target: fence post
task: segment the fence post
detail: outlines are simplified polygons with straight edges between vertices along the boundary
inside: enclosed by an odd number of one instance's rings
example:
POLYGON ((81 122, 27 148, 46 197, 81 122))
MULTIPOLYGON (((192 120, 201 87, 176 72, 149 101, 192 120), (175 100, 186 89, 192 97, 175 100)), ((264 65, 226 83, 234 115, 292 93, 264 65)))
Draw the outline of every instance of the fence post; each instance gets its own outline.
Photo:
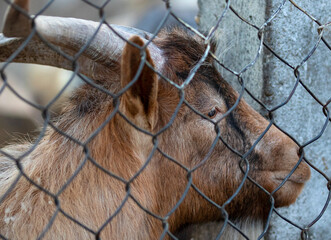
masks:
MULTIPOLYGON (((255 25, 260 26, 284 3, 282 9, 265 29, 265 41, 273 50, 294 67, 298 66, 314 47, 318 40, 318 25, 289 1, 262 0, 250 1, 231 2, 231 6, 243 17, 255 25)), ((293 70, 274 56, 268 50, 264 49, 263 53, 253 67, 248 70, 243 76, 249 90, 270 108, 281 104, 290 93, 296 81, 293 70)), ((321 107, 300 84, 290 102, 273 113, 277 124, 293 136, 301 144, 308 142, 319 134, 326 120, 321 107)), ((238 72, 253 59, 257 52, 258 44, 257 31, 234 15, 231 11, 227 11, 219 27, 217 57, 228 67, 238 72)), ((312 178, 305 187, 304 191, 295 204, 287 208, 279 209, 280 213, 302 227, 310 224, 318 216, 325 204, 329 193, 326 180, 316 171, 312 170, 312 178)), ((330 99, 331 87, 331 52, 322 41, 312 56, 299 69, 302 82, 325 104, 330 99)), ((327 176, 331 177, 331 128, 329 124, 321 138, 304 148, 306 157, 327 176)), ((198 0, 200 10, 198 18, 201 31, 208 32, 216 23, 226 6, 226 0, 198 0)), ((300 239, 300 230, 274 214, 271 223, 267 239, 271 240, 282 239, 300 239)), ((323 24, 330 22, 331 1, 327 0, 315 1, 304 0, 297 2, 303 9, 316 18, 323 24)), ((310 239, 325 239, 330 236, 331 212, 329 206, 321 218, 309 230, 310 239)), ((325 29, 324 36, 327 42, 331 44, 331 27, 325 29)), ((221 69, 222 75, 233 83, 233 76, 225 70, 221 69)), ((251 104, 253 101, 245 96, 251 104)))

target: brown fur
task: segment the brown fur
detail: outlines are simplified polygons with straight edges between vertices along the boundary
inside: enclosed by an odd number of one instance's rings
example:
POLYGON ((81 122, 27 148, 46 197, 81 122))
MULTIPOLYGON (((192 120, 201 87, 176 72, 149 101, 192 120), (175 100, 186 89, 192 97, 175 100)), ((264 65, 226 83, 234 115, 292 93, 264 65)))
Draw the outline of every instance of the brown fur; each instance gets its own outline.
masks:
MULTIPOLYGON (((185 89, 185 99, 193 107, 206 116, 216 106, 219 112, 216 117, 210 121, 196 114, 186 105, 182 105, 170 127, 156 137, 159 150, 149 159, 153 146, 152 137, 136 129, 117 113, 102 129, 97 135, 93 135, 101 125, 115 109, 113 98, 88 85, 83 86, 77 90, 54 125, 76 141, 71 140, 49 127, 44 137, 30 154, 21 159, 21 155, 33 146, 28 144, 7 147, 3 151, 20 160, 25 174, 35 182, 55 196, 50 196, 34 186, 22 176, 13 189, 0 205, 0 233, 10 239, 32 239, 41 234, 55 213, 55 220, 46 233, 45 239, 92 239, 100 233, 101 239, 159 239, 164 229, 161 220, 150 215, 140 208, 137 203, 155 215, 166 217, 180 199, 188 183, 187 171, 161 154, 165 153, 188 169, 194 168, 206 157, 216 136, 214 124, 234 103, 238 95, 221 77, 214 67, 212 59, 208 57, 191 82, 185 89), (102 171, 98 166, 131 183, 127 184, 102 171), (82 163, 82 169, 63 190, 63 187, 82 163), (124 200, 124 205, 111 221, 107 222, 124 200), (148 159, 149 163, 136 178, 132 179, 148 159), (66 215, 79 221, 85 228, 70 220, 66 215)), ((120 97, 119 110, 138 126, 155 134, 169 122, 180 100, 180 92, 145 66, 136 83, 120 97)), ((276 188, 298 161, 298 146, 273 125, 249 157, 250 167, 249 176, 270 192, 276 188)), ((239 167, 240 158, 218 141, 209 158, 198 168, 192 172, 193 184, 214 202, 221 205, 235 192, 244 176, 239 167)), ((181 84, 202 55, 205 48, 202 41, 180 30, 162 33, 155 43, 162 50, 165 63, 160 70, 162 74, 176 83, 181 84)), ((248 150, 269 124, 266 120, 241 100, 237 108, 226 118, 219 123, 221 134, 227 143, 243 154, 248 150)), ((260 229, 270 209, 269 196, 247 180, 240 192, 226 207, 230 219, 249 232, 250 228, 260 229)), ((172 233, 189 224, 222 220, 222 212, 206 200, 191 187, 183 202, 166 220, 172 233)), ((116 93, 130 82, 140 63, 140 52, 130 45, 124 48, 121 64, 121 74, 98 83, 110 91, 116 93)), ((310 174, 309 169, 305 164, 300 164, 293 177, 274 196, 277 206, 285 206, 294 202, 310 174)), ((0 196, 9 188, 19 174, 13 161, 1 155, 0 196)), ((138 36, 130 39, 142 47, 138 36)), ((153 66, 153 61, 147 50, 147 61, 153 66)), ((227 230, 225 234, 229 240, 234 235, 227 230)), ((247 236, 258 236, 262 232, 253 234, 247 236)))

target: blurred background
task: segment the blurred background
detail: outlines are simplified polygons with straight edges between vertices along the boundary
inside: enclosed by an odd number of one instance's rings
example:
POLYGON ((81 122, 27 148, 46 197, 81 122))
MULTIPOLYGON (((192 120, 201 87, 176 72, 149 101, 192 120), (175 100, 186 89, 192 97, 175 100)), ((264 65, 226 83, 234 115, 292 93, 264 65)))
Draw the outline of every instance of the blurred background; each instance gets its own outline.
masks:
MULTIPOLYGON (((35 104, 46 106, 57 94, 69 80, 73 77, 72 72, 56 68, 38 65, 10 63, 4 71, 7 81, 16 92, 25 99, 35 104)), ((0 147, 14 142, 18 139, 29 139, 35 136, 42 125, 43 120, 41 116, 41 112, 20 99, 7 86, 0 95, 0 147)), ((166 14, 166 7, 164 2, 160 0, 112 0, 103 9, 106 18, 109 23, 136 27, 149 32, 154 32, 166 14)), ((80 0, 56 0, 41 14, 44 15, 70 17, 99 21, 100 17, 98 9, 80 0)), ((171 2, 172 10, 176 15, 195 28, 197 27, 194 19, 198 12, 197 0, 177 0, 171 2)), ((59 111, 66 98, 81 82, 78 78, 75 78, 66 89, 66 91, 51 105, 50 110, 54 113, 59 111)), ((41 0, 37 1, 31 0, 30 14, 37 14, 50 0, 41 0)), ((4 0, 0 0, 0 25, 2 30, 3 21, 8 5, 4 0)), ((166 21, 166 26, 174 25, 179 23, 172 16, 166 21)), ((93 0, 93 5, 102 6, 105 2, 105 0, 93 0)), ((3 85, 3 78, 0 81, 0 90, 3 85)), ((5 63, 0 63, 1 68, 5 63)))

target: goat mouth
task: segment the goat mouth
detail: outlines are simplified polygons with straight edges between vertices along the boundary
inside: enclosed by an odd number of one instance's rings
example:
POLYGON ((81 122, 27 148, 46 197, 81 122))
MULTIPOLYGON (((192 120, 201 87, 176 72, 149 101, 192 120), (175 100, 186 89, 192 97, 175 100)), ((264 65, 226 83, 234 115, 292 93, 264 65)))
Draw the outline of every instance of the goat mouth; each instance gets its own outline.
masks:
POLYGON ((276 181, 283 182, 284 180, 295 183, 299 183, 303 184, 307 182, 309 180, 309 176, 306 176, 302 174, 298 174, 294 173, 288 178, 287 178, 289 174, 288 172, 284 173, 285 172, 281 173, 276 173, 274 176, 274 178, 276 181))
POLYGON ((275 200, 275 207, 279 207, 288 206, 293 203, 294 203, 297 198, 303 189, 304 185, 308 180, 310 176, 310 172, 306 171, 294 171, 291 176, 289 176, 290 170, 282 170, 278 171, 263 171, 260 175, 257 182, 261 184, 261 186, 265 188, 269 193, 271 193, 275 200))

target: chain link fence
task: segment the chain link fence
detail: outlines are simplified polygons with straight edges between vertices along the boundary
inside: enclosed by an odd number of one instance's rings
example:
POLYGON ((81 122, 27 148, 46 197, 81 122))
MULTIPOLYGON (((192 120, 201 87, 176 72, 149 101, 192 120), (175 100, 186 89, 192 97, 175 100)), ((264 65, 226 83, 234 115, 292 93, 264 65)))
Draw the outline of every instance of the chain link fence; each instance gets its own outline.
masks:
MULTIPOLYGON (((101 239, 103 233, 129 204, 136 206, 139 212, 162 225, 162 231, 157 239, 177 239, 176 233, 172 232, 171 224, 177 220, 169 220, 185 201, 186 197, 192 191, 220 213, 220 224, 214 239, 221 239, 227 228, 231 228, 244 239, 250 239, 228 212, 228 208, 241 193, 248 183, 260 189, 260 193, 266 196, 268 212, 262 229, 257 235, 260 240, 268 231, 272 215, 276 214, 289 224, 297 228, 302 232, 301 239, 308 239, 308 231, 327 211, 331 197, 329 176, 310 161, 304 154, 307 147, 320 139, 326 131, 331 120, 329 107, 331 100, 323 101, 302 80, 301 69, 311 59, 319 45, 325 45, 330 52, 331 47, 324 34, 331 23, 322 23, 293 1, 283 1, 272 15, 260 27, 241 16, 231 4, 231 1, 226 1, 226 8, 221 10, 217 22, 205 35, 200 32, 177 16, 170 1, 162 1, 166 12, 153 33, 148 36, 148 40, 144 46, 134 45, 140 50, 142 62, 155 71, 160 79, 178 90, 178 102, 170 118, 158 132, 152 133, 139 127, 120 111, 121 97, 138 81, 139 75, 143 70, 143 66, 139 67, 138 73, 129 85, 113 93, 103 84, 97 81, 92 81, 90 77, 80 71, 80 59, 100 30, 102 25, 97 25, 95 32, 77 52, 71 51, 71 55, 50 43, 37 31, 35 20, 56 2, 51 0, 45 5, 40 7, 39 11, 33 16, 6 0, 2 1, 18 10, 31 20, 31 34, 16 44, 16 48, 8 54, 0 69, 1 79, 0 94, 6 89, 11 91, 19 99, 40 112, 43 118, 43 125, 39 134, 31 144, 20 145, 18 149, 9 147, 0 150, 3 159, 10 159, 9 163, 4 161, 0 163, 1 171, 1 181, 7 182, 6 173, 14 168, 19 171, 0 196, 0 205, 17 194, 21 182, 27 182, 35 193, 27 192, 32 195, 43 193, 43 197, 49 204, 52 214, 47 216, 49 222, 43 222, 43 227, 35 234, 37 239, 47 238, 47 233, 53 229, 59 219, 74 223, 77 227, 88 233, 96 239, 101 239), (162 149, 159 139, 168 131, 180 116, 182 107, 190 109, 191 114, 199 115, 203 120, 208 118, 187 100, 187 90, 208 62, 207 58, 212 58, 216 65, 236 77, 241 87, 238 98, 217 123, 213 123, 215 128, 215 138, 205 156, 201 157, 198 163, 192 167, 184 166, 181 161, 162 149), (54 57, 59 55, 72 66, 72 75, 53 99, 44 106, 40 105, 21 96, 11 84, 6 73, 7 69, 33 40, 36 34, 42 39, 50 50, 46 54, 56 53, 54 57), (139 132, 149 136, 153 146, 143 164, 127 178, 120 175, 99 163, 96 156, 92 154, 94 145, 90 144, 114 121, 115 116, 120 116, 139 132), (107 175, 121 186, 121 190, 117 197, 119 203, 115 211, 111 212, 98 229, 91 228, 88 222, 83 222, 76 218, 74 211, 77 206, 72 206, 72 211, 68 211, 67 205, 61 201, 61 196, 73 185, 78 184, 76 180, 85 169, 107 175), (318 216, 305 226, 296 223, 281 214, 275 207, 274 194, 284 186, 302 162, 306 162, 312 171, 316 172, 326 180, 327 184, 316 188, 327 188, 329 193, 324 205, 318 216), (192 68, 187 73, 182 73, 183 81, 179 83, 163 74, 160 70, 149 64, 146 49, 157 37, 170 19, 175 19, 178 25, 188 31, 190 36, 204 44, 204 50, 192 68), (293 168, 273 191, 269 192, 250 176, 251 156, 260 142, 270 129, 273 124, 300 146, 299 159, 293 168), (319 26, 315 45, 297 66, 292 65, 269 46, 265 40, 265 33, 287 2, 319 26), (153 158, 156 154, 179 167, 186 180, 177 193, 179 195, 171 210, 162 216, 153 212, 147 207, 143 205, 131 186, 153 165, 153 158), (232 70, 213 53, 213 43, 216 31, 224 18, 230 11, 249 27, 255 29, 260 43, 255 59, 239 71, 232 70), (247 89, 244 74, 261 56, 262 51, 268 51, 294 73, 295 83, 289 94, 282 103, 270 108, 247 89), (325 118, 323 124, 313 138, 301 144, 275 123, 273 116, 276 111, 289 103, 299 86, 302 86, 311 97, 318 103, 325 118), (239 159, 236 166, 241 172, 240 183, 224 202, 217 203, 195 184, 193 175, 207 164, 218 144, 222 144, 239 159), (217 126, 236 110, 244 93, 248 94, 261 108, 268 118, 269 124, 249 147, 244 148, 244 152, 234 147, 229 136, 222 135, 222 128, 217 126), (52 169, 57 174, 67 177, 54 184, 56 192, 49 191, 44 179, 29 175, 26 171, 24 160, 32 155, 36 157, 36 152, 48 139, 60 135, 65 141, 58 146, 67 145, 80 150, 80 162, 75 165, 68 163, 72 152, 62 152, 61 148, 54 149, 64 158, 63 164, 67 164, 66 173, 52 169), (82 94, 87 89, 94 92, 95 99, 89 99, 85 106, 79 103, 80 99, 76 94, 70 99, 86 111, 104 112, 103 106, 92 105, 101 103, 100 99, 112 98, 114 110, 108 115, 94 114, 98 127, 85 136, 79 135, 92 124, 82 121, 78 129, 68 129, 70 124, 64 121, 71 109, 66 106, 62 112, 54 116, 49 109, 61 96, 66 88, 72 84, 76 77, 85 84, 78 89, 82 94)), ((112 1, 105 1, 98 5, 92 1, 82 0, 82 3, 99 12, 100 19, 99 23, 105 25, 108 30, 113 32, 123 40, 129 42, 121 33, 106 20, 104 9, 112 6, 112 1)), ((7 213, 9 204, 2 215, 6 223, 15 223, 15 217, 7 213)), ((11 239, 6 234, 0 230, 0 238, 11 239)), ((113 141, 120 141, 125 138, 103 140, 109 144, 113 141)), ((19 206, 26 212, 34 210, 24 209, 22 198, 19 206)), ((105 192, 104 204, 111 200, 105 192)), ((123 142, 123 151, 130 153, 123 142)), ((208 117, 212 117, 216 112, 208 112, 208 117)), ((69 121, 79 121, 80 115, 69 121)), ((140 239, 141 233, 136 232, 136 239, 140 239)), ((84 194, 93 196, 94 193, 85 192, 84 194)), ((135 214, 130 217, 140 220, 135 214)), ((176 191, 175 185, 169 192, 176 191)), ((53 159, 43 159, 52 163, 53 159)), ((330 165, 330 158, 325 162, 330 165)), ((42 172, 47 169, 37 169, 42 172)), ((24 224, 34 224, 32 221, 24 224)), ((130 231, 124 228, 120 231, 130 231)), ((178 133, 178 138, 183 137, 178 133)), ((156 188, 163 191, 162 187, 156 188)))

